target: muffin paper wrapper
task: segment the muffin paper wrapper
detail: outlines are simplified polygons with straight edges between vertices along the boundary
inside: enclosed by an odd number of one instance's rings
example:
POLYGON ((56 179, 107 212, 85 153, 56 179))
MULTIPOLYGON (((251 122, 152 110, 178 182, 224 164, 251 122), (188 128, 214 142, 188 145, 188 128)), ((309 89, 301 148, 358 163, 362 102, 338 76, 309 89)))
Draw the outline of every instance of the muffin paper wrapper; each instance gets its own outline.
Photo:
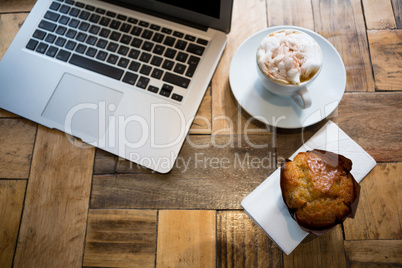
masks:
MULTIPOLYGON (((313 230, 303 230, 291 216, 286 205, 283 200, 280 185, 280 166, 241 202, 244 212, 279 246, 286 254, 290 254, 303 240, 310 232, 320 236, 331 229, 319 231, 313 230)), ((334 123, 329 120, 319 131, 302 146, 289 158, 292 159, 300 152, 308 151, 314 149, 320 149, 342 155, 348 158, 352 161, 353 165, 351 173, 358 184, 375 166, 376 162, 372 157, 334 123)), ((348 217, 353 217, 355 213, 359 198, 357 197, 352 205, 352 212, 348 217)))

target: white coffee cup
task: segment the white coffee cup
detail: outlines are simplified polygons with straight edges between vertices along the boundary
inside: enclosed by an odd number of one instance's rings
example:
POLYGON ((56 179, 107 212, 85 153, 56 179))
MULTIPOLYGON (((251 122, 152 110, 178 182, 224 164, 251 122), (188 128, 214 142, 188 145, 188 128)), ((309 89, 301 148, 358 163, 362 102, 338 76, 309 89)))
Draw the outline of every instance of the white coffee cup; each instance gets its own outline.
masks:
MULTIPOLYGON (((267 90, 276 95, 281 96, 287 97, 291 97, 300 108, 305 109, 311 106, 312 103, 311 96, 307 88, 318 76, 322 68, 322 54, 321 55, 321 62, 316 63, 315 68, 319 68, 314 71, 313 75, 306 80, 298 83, 291 82, 284 79, 277 79, 269 75, 263 71, 258 63, 259 59, 259 52, 261 45, 260 45, 257 51, 257 57, 256 62, 257 72, 259 77, 262 84, 267 90)), ((291 29, 290 31, 294 32, 298 34, 308 35, 299 31, 291 29)), ((314 43, 314 46, 318 46, 319 53, 322 53, 317 43, 313 39, 314 43)), ((283 32, 283 29, 275 32, 276 33, 283 32)), ((309 35, 308 38, 312 38, 309 35)), ((264 39, 262 42, 264 42, 265 38, 264 39)))

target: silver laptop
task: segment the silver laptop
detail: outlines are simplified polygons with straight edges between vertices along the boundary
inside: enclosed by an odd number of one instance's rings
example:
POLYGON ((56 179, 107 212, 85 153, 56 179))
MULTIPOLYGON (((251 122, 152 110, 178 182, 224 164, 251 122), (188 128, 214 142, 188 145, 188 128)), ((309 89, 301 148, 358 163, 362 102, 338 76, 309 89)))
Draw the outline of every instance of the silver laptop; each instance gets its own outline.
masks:
POLYGON ((79 138, 84 142, 161 173, 169 172, 174 164, 224 49, 231 23, 232 0, 187 1, 177 0, 133 0, 111 1, 83 0, 38 0, 0 63, 0 108, 4 109, 50 128, 54 128, 79 138))

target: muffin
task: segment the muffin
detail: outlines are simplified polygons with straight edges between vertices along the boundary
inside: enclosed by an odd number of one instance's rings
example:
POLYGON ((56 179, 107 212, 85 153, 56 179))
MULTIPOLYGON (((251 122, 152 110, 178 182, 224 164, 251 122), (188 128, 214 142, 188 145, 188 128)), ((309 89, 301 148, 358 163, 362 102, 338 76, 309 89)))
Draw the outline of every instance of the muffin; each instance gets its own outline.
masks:
POLYGON ((295 157, 293 161, 288 160, 282 165, 280 183, 283 199, 288 208, 290 213, 300 226, 312 230, 322 230, 330 228, 343 221, 346 217, 352 213, 352 205, 358 196, 360 188, 350 172, 352 165, 352 161, 344 156, 330 152, 319 150, 314 150, 306 152, 301 152, 295 157))

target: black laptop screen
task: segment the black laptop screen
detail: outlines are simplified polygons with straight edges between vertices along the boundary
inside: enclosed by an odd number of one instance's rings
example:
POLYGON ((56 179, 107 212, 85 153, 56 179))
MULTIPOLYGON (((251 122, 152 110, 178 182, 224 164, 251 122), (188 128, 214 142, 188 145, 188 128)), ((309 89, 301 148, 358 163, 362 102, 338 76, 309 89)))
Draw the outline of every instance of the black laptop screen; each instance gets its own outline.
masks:
POLYGON ((228 33, 230 30, 231 19, 233 0, 117 0, 119 1, 103 0, 122 5, 145 12, 156 13, 164 16, 167 18, 190 22, 196 25, 199 25, 203 27, 211 27, 228 33))
POLYGON ((213 17, 219 19, 221 1, 217 0, 192 1, 184 0, 155 0, 155 1, 164 3, 175 6, 192 11, 203 14, 207 16, 213 17))

